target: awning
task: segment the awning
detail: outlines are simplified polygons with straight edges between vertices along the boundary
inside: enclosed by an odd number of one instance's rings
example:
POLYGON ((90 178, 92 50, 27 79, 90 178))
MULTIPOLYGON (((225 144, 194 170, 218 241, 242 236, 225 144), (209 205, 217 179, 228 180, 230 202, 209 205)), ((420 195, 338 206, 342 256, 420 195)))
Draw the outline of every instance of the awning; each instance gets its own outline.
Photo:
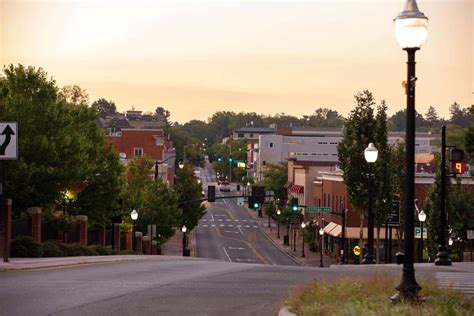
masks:
POLYGON ((290 192, 291 192, 299 194, 302 194, 304 191, 304 186, 299 185, 295 185, 295 184, 291 187, 290 192))
POLYGON ((288 189, 289 187, 290 189, 293 184, 291 181, 287 181, 285 185, 284 184, 284 188, 288 189))
MULTIPOLYGON (((325 226, 324 229, 325 234, 335 237, 341 238, 342 234, 342 226, 333 222, 331 222, 325 226)), ((360 227, 345 227, 345 238, 350 239, 359 239, 360 227)), ((380 241, 385 239, 385 228, 381 228, 379 237, 380 241)), ((368 238, 368 230, 365 226, 363 229, 363 238, 366 239, 368 238)), ((396 239, 396 228, 392 228, 392 239, 396 239)), ((377 230, 375 227, 374 232, 374 241, 377 237, 377 230)))

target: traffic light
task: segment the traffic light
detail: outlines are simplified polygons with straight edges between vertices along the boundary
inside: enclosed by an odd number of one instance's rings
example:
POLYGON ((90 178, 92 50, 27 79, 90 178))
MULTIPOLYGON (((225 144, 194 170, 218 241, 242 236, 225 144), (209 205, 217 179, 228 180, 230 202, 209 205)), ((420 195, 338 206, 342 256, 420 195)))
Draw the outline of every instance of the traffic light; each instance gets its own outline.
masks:
POLYGON ((222 157, 218 156, 217 161, 220 162, 222 161, 222 157))
POLYGON ((257 199, 256 197, 250 196, 249 195, 248 202, 248 208, 251 209, 259 209, 260 205, 260 204, 257 199))
POLYGON ((228 159, 230 164, 231 163, 233 162, 233 158, 231 154, 228 159))
POLYGON ((215 202, 215 186, 211 185, 209 185, 208 188, 208 202, 215 202))
POLYGON ((293 212, 298 212, 299 207, 298 202, 298 198, 292 198, 290 204, 290 210, 293 212))
POLYGON ((464 154, 463 150, 457 149, 455 149, 455 148, 451 150, 450 155, 450 172, 453 174, 462 174, 464 173, 466 168, 463 159, 464 154))
POLYGON ((252 189, 252 197, 253 197, 261 204, 263 204, 265 201, 265 188, 262 186, 253 186, 252 189))

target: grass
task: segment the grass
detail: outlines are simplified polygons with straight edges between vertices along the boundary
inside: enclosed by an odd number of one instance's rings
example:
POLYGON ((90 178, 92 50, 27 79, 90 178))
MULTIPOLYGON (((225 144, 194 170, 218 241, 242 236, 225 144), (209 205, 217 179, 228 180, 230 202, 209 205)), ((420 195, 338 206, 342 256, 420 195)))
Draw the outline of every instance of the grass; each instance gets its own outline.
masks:
POLYGON ((284 304, 289 307, 290 311, 298 315, 426 315, 474 315, 474 300, 462 292, 437 287, 434 283, 423 280, 417 280, 422 287, 420 295, 427 300, 422 303, 403 302, 396 304, 391 304, 389 297, 396 293, 395 286, 399 283, 399 279, 376 276, 368 279, 356 278, 346 278, 333 282, 317 281, 295 291, 290 297, 285 300, 284 304))

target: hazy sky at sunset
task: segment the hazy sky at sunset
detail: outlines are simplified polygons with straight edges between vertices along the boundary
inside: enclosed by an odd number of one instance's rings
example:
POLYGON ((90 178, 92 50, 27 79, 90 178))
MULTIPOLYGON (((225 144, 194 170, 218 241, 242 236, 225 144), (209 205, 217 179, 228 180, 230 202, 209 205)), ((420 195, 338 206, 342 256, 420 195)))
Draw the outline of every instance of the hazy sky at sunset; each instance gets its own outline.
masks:
MULTIPOLYGON (((0 63, 4 65, 12 63, 43 67, 61 86, 76 84, 88 91, 91 102, 101 97, 115 101, 120 111, 134 108, 151 112, 159 104, 171 111, 173 121, 185 122, 191 119, 206 119, 218 110, 254 112, 268 114, 283 112, 297 116, 311 113, 318 107, 330 107, 345 115, 354 107, 353 95, 364 88, 372 91, 377 99, 386 99, 391 114, 405 107, 405 95, 400 82, 406 78, 406 54, 396 42, 392 20, 403 8, 403 0, 344 0, 278 1, 225 0, 215 1, 179 1, 46 0, 40 1, 0 0, 0 63)), ((441 116, 448 117, 450 104, 456 101, 464 108, 474 103, 474 0, 419 0, 418 5, 429 19, 428 40, 417 54, 417 110, 424 114, 429 106, 435 106, 441 116)))

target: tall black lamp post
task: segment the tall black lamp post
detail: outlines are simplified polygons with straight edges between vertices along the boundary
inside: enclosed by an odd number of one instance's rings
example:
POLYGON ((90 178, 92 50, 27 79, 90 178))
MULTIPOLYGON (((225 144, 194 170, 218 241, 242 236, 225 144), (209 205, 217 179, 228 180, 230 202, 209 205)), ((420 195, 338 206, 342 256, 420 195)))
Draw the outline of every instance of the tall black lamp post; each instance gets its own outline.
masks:
POLYGON ((324 230, 322 226, 319 230, 320 240, 320 267, 324 267, 323 262, 323 242, 324 230))
POLYGON ((135 253, 136 249, 136 239, 135 235, 136 227, 136 221, 138 218, 138 213, 135 209, 131 212, 132 226, 132 249, 135 253))
POLYGON ((341 213, 342 219, 342 226, 340 246, 340 252, 341 256, 340 260, 340 264, 345 264, 346 259, 345 258, 345 231, 346 215, 347 209, 342 209, 342 215, 341 213))
POLYGON ((188 255, 187 246, 187 238, 186 231, 187 233, 187 228, 184 224, 181 228, 181 230, 183 234, 182 244, 183 246, 183 256, 190 256, 188 255))
POLYGON ((364 156, 367 162, 369 167, 368 182, 368 228, 368 248, 363 260, 363 264, 375 264, 374 255, 374 221, 372 188, 373 184, 373 176, 374 178, 372 167, 376 161, 378 157, 378 151, 373 143, 369 143, 368 147, 364 151, 364 156))
POLYGON ((280 239, 280 218, 281 212, 278 208, 277 213, 277 239, 280 239))
POLYGON ((419 223, 420 221, 421 230, 420 245, 419 258, 419 262, 423 262, 423 240, 424 236, 423 229, 423 223, 425 222, 427 214, 426 216, 426 213, 422 210, 421 210, 418 215, 419 223))
POLYGON ((305 224, 304 220, 301 224, 302 232, 302 253, 301 257, 303 257, 304 259, 305 255, 304 238, 305 233, 304 230, 306 226, 306 222, 305 224))
POLYGON ((415 84, 417 79, 415 76, 415 53, 425 41, 427 36, 427 31, 428 19, 423 13, 419 11, 416 0, 407 0, 405 4, 404 9, 394 20, 395 24, 395 31, 397 40, 401 46, 408 54, 406 91, 407 99, 406 122, 406 144, 405 204, 404 247, 403 273, 400 284, 396 286, 398 293, 391 297, 392 301, 397 302, 402 299, 407 299, 418 300, 418 293, 421 289, 415 278, 414 261, 414 212, 415 204, 414 200, 415 196, 414 191, 415 169, 414 171, 415 157, 415 84))

